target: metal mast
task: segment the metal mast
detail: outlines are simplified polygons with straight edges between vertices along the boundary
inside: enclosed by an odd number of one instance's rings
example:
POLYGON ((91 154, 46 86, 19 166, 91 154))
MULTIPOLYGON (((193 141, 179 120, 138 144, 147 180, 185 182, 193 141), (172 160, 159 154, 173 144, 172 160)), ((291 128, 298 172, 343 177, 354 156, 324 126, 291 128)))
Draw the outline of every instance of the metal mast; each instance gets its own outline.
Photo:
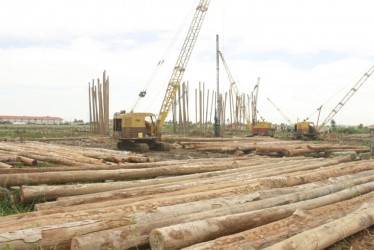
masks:
POLYGON ((267 98, 270 103, 274 106, 274 109, 275 107, 277 111, 286 119, 289 124, 292 124, 291 120, 284 114, 280 108, 276 105, 268 98, 267 98))
POLYGON ((317 129, 317 131, 320 131, 340 110, 353 95, 371 75, 374 71, 374 64, 361 78, 339 103, 337 105, 330 113, 320 126, 317 129))
POLYGON ((215 128, 214 126, 215 135, 216 137, 220 136, 221 132, 220 129, 220 118, 221 120, 220 113, 220 103, 221 103, 220 99, 219 80, 219 37, 217 33, 216 38, 216 82, 217 86, 215 87, 217 88, 216 93, 216 100, 215 119, 215 128))
POLYGON ((178 89, 184 73, 199 33, 206 13, 208 9, 209 4, 209 0, 200 0, 188 32, 176 63, 173 72, 169 81, 168 85, 157 120, 157 125, 159 129, 161 129, 169 111, 175 97, 177 90, 178 89))
POLYGON ((251 96, 251 100, 252 116, 252 122, 251 126, 253 127, 257 122, 257 101, 259 86, 260 78, 258 78, 257 84, 255 86, 252 92, 251 96))
POLYGON ((230 87, 233 92, 234 96, 236 96, 240 95, 237 85, 234 79, 233 78, 228 66, 225 60, 221 51, 218 52, 226 71, 228 77, 230 82, 230 87))

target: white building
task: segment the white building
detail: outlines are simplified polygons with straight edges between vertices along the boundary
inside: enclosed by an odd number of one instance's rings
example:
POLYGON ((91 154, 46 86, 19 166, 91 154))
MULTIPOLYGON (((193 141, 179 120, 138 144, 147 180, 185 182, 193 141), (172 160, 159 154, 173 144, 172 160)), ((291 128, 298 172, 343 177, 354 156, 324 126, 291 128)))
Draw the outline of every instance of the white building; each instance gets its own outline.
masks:
POLYGON ((0 114, 0 123, 4 123, 8 122, 14 124, 61 124, 63 123, 63 119, 58 117, 42 116, 1 116, 0 114))

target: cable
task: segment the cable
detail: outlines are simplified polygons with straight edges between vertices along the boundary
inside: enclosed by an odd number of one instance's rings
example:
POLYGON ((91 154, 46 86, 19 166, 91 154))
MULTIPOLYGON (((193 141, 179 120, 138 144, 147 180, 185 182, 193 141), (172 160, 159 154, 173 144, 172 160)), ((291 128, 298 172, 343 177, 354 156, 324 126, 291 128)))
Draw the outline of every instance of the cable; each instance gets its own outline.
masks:
MULTIPOLYGON (((351 80, 347 82, 347 84, 342 87, 339 91, 334 94, 321 105, 310 115, 305 119, 302 121, 307 121, 312 116, 316 113, 318 112, 316 111, 321 112, 322 107, 325 105, 337 96, 344 90, 349 86, 351 85, 351 80)), ((357 79, 359 76, 365 74, 363 73, 359 73, 361 74, 356 74, 358 75, 351 79, 353 80, 352 81, 354 80, 352 79, 357 79)), ((362 72, 364 72, 363 70, 362 72)))
POLYGON ((146 94, 148 89, 162 66, 169 54, 175 43, 178 39, 181 33, 187 22, 188 18, 191 14, 193 10, 195 5, 193 3, 190 8, 178 29, 177 30, 170 43, 163 55, 161 60, 158 63, 147 82, 143 89, 139 94, 139 96, 135 104, 131 110, 132 113, 133 111, 139 102, 141 98, 145 97, 146 94))

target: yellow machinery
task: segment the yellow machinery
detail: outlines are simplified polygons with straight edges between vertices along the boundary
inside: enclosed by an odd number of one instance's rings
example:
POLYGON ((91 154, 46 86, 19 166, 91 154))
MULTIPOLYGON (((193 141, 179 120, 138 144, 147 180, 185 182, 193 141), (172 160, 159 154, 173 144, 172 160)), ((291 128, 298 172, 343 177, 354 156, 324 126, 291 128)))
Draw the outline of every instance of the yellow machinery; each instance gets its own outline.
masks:
POLYGON ((263 121, 262 122, 258 122, 253 125, 251 129, 252 133, 252 135, 261 135, 270 136, 274 136, 275 130, 276 129, 272 128, 272 123, 263 121))
POLYGON ((272 123, 268 122, 265 122, 263 118, 262 117, 263 121, 261 122, 257 120, 257 112, 258 114, 257 107, 257 102, 260 78, 259 77, 257 83, 255 86, 253 90, 251 95, 252 99, 251 103, 252 113, 252 122, 250 128, 252 135, 257 135, 274 136, 275 130, 276 129, 272 128, 272 123))
MULTIPOLYGON (((123 150, 129 150, 148 151, 149 149, 158 150, 169 150, 170 148, 168 144, 160 141, 161 135, 161 130, 174 100, 181 81, 202 25, 206 13, 209 5, 209 0, 200 0, 191 24, 181 50, 168 85, 161 108, 157 117, 151 113, 146 113, 132 112, 128 113, 124 112, 117 113, 114 115, 113 126, 113 137, 119 140, 117 147, 123 150)), ((142 98, 145 94, 145 91, 143 91, 138 95, 142 98)))
MULTIPOLYGON (((318 126, 318 119, 317 122, 317 126, 315 127, 313 122, 308 122, 308 118, 301 122, 295 124, 293 134, 293 138, 298 139, 320 139, 320 133, 327 123, 331 121, 331 120, 341 109, 347 102, 357 91, 363 84, 372 74, 374 71, 374 66, 372 66, 359 80, 349 91, 324 120, 321 125, 318 126)), ((322 106, 316 110, 321 111, 322 106)), ((319 119, 319 114, 318 117, 319 119)))
POLYGON ((317 139, 317 131, 315 127, 313 122, 305 121, 301 122, 299 122, 294 125, 293 138, 296 139, 314 140, 317 139))

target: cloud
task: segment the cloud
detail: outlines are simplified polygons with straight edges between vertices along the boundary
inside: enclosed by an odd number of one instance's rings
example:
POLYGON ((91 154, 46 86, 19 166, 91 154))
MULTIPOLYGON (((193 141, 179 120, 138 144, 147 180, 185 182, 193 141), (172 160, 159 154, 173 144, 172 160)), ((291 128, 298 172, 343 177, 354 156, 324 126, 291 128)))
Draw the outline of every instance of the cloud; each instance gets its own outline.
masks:
MULTIPOLYGON (((67 119, 88 119, 88 83, 101 77, 103 70, 107 70, 110 77, 111 113, 124 109, 130 110, 137 100, 138 94, 146 85, 159 61, 165 59, 164 64, 148 90, 148 94, 137 107, 139 111, 158 112, 173 68, 198 1, 168 0, 153 1, 149 0, 127 1, 113 0, 49 1, 45 0, 37 1, 16 0, 3 3, 0 19, 0 85, 2 89, 0 103, 0 114, 28 115, 32 114, 61 116, 67 119), (168 56, 164 58, 165 52, 184 19, 186 23, 168 56)), ((259 77, 261 78, 258 108, 266 119, 277 123, 285 121, 268 101, 267 96, 284 109, 292 117, 306 118, 323 104, 322 117, 328 113, 368 69, 374 62, 374 38, 368 25, 374 22, 371 10, 372 4, 370 0, 313 1, 287 0, 281 1, 259 0, 250 1, 242 0, 212 1, 183 79, 190 82, 190 98, 194 99, 194 91, 202 81, 211 91, 216 89, 216 34, 220 35, 220 45, 233 76, 238 81, 240 91, 249 94, 259 77)), ((374 93, 373 79, 369 79, 336 116, 336 121, 349 124, 374 124, 370 113, 371 93, 374 93)), ((222 92, 227 91, 230 85, 221 64, 220 88, 222 92)))

